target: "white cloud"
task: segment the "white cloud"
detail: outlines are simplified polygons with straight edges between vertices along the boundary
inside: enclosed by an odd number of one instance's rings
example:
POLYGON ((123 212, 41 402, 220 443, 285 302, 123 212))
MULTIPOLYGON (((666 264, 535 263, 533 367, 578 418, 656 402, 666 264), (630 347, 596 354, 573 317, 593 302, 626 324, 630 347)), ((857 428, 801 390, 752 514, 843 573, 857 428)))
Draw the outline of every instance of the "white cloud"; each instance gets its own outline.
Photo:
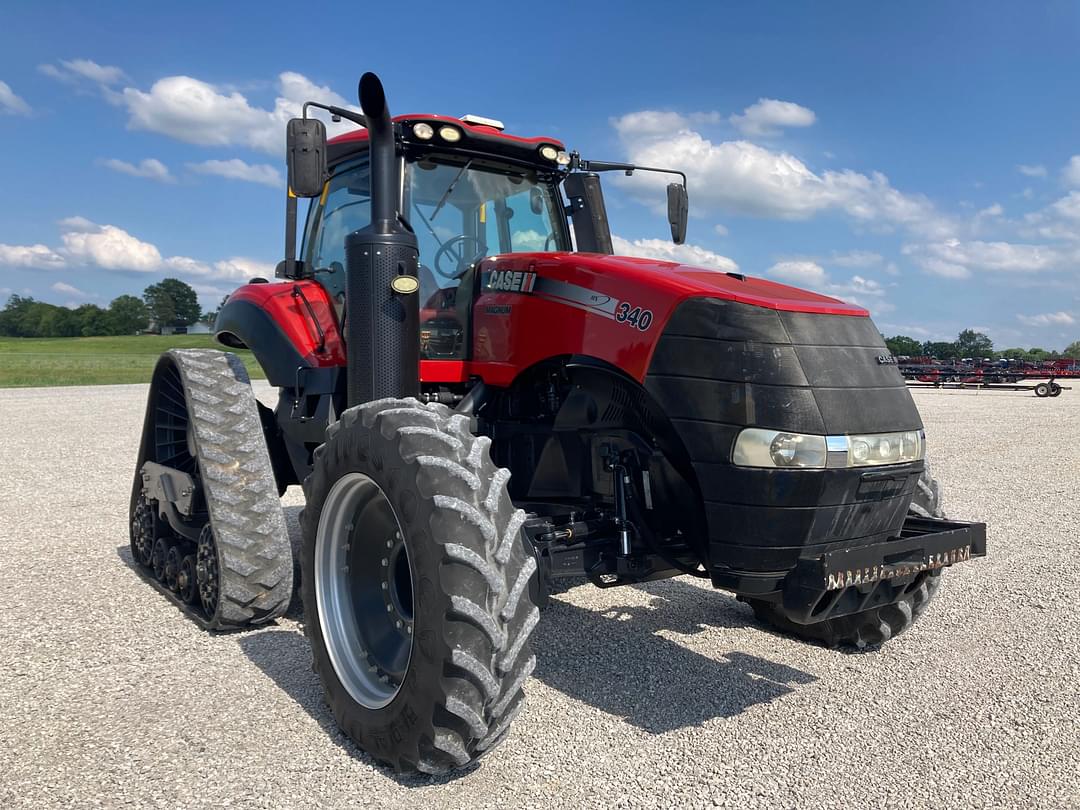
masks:
POLYGON ((157 159, 151 158, 144 159, 137 164, 134 164, 114 158, 101 161, 102 165, 115 171, 136 177, 154 180, 165 183, 175 183, 176 179, 171 174, 167 166, 157 159))
POLYGON ((747 107, 741 115, 733 115, 730 120, 746 136, 762 136, 776 133, 780 128, 791 127, 806 127, 812 125, 817 118, 812 110, 795 103, 773 99, 761 98, 754 105, 747 107))
POLYGON ((999 203, 994 203, 994 204, 977 212, 976 218, 997 218, 1003 216, 1004 212, 1003 206, 999 203))
POLYGON ((1024 227, 1022 232, 1025 236, 1037 238, 1066 240, 1071 241, 1080 240, 1080 190, 1074 190, 1039 211, 1026 214, 1024 218, 1024 227))
POLYGON ((932 338, 936 334, 930 330, 920 325, 908 324, 880 323, 881 328, 894 334, 905 335, 913 337, 932 338))
MULTIPOLYGON (((631 161, 642 165, 687 167, 692 208, 718 209, 734 213, 801 221, 827 211, 843 211, 858 224, 878 229, 902 226, 921 235, 939 239, 952 233, 953 228, 924 196, 903 194, 891 186, 886 176, 876 172, 868 175, 848 170, 815 173, 795 156, 740 140, 714 143, 690 128, 689 119, 674 114, 647 111, 628 114, 613 121, 631 161)), ((668 180, 642 173, 624 186, 629 192, 651 200, 668 180)))
POLYGON ((244 257, 234 257, 214 263, 214 268, 217 275, 224 279, 232 279, 247 281, 255 277, 260 277, 270 279, 274 278, 275 265, 244 257))
POLYGON ((1016 167, 1019 172, 1025 176, 1043 178, 1047 176, 1047 171, 1046 167, 1040 164, 1030 165, 1021 164, 1016 167))
POLYGON ((721 224, 714 225, 714 230, 719 236, 724 237, 729 235, 729 229, 725 226, 721 224))
MULTIPOLYGON (((156 81, 147 92, 126 86, 118 98, 129 113, 128 127, 163 134, 178 140, 204 146, 242 146, 272 154, 280 154, 284 149, 286 121, 300 114, 304 101, 313 100, 354 110, 358 109, 328 87, 317 85, 300 73, 286 72, 279 75, 279 94, 271 109, 253 106, 244 95, 188 76, 169 76, 156 81)), ((354 129, 356 125, 349 122, 334 123, 325 118, 330 135, 354 129)), ((321 112, 313 111, 322 118, 321 112)))
POLYGON ((905 245, 901 251, 929 273, 949 278, 961 279, 968 278, 976 271, 1011 273, 1032 273, 1059 268, 1068 262, 1070 257, 1057 248, 1048 245, 1013 243, 1001 241, 990 242, 977 240, 967 241, 949 239, 941 242, 917 245, 905 245))
MULTIPOLYGON (((61 268, 69 266, 89 266, 111 271, 122 271, 142 273, 173 274, 206 281, 203 290, 209 294, 218 294, 223 288, 213 286, 214 282, 247 281, 256 276, 272 278, 275 265, 244 257, 231 257, 211 263, 184 256, 164 256, 156 245, 142 240, 117 226, 98 224, 78 215, 60 221, 62 246, 55 250, 44 245, 16 246, 0 244, 0 265, 42 268, 61 268)), ((97 297, 63 282, 58 282, 52 286, 55 291, 85 297, 97 297)))
POLYGON ((229 160, 209 160, 199 163, 187 165, 191 170, 203 174, 215 175, 230 179, 266 185, 271 187, 280 188, 284 186, 284 182, 278 169, 268 164, 249 164, 242 160, 234 158, 229 160))
POLYGON ((117 84, 125 80, 127 76, 120 68, 113 66, 104 66, 87 59, 76 59, 72 60, 59 60, 59 67, 52 64, 43 64, 38 67, 39 72, 51 78, 70 83, 86 80, 107 87, 117 84))
POLYGON ((142 241, 116 226, 108 225, 98 225, 81 217, 73 217, 61 221, 63 253, 76 262, 91 264, 109 270, 127 270, 141 272, 156 272, 163 268, 163 257, 155 245, 142 241))
POLYGON ((792 284, 810 287, 823 287, 827 282, 827 274, 824 268, 816 262, 807 260, 790 260, 776 263, 768 270, 768 274, 773 277, 792 284))
POLYGON ((25 245, 14 245, 0 244, 0 266, 32 268, 41 269, 55 269, 64 267, 66 263, 64 257, 43 244, 25 245))
POLYGON ((1076 321, 1069 313, 1063 311, 1038 314, 1033 316, 1017 315, 1018 320, 1026 325, 1031 326, 1073 325, 1076 321))
POLYGON ((632 256, 664 260, 692 266, 729 272, 738 271, 738 265, 731 259, 699 246, 690 244, 677 245, 669 241, 658 239, 646 239, 628 240, 617 235, 611 235, 615 255, 632 256))
POLYGON ((62 294, 71 295, 81 298, 95 298, 100 297, 96 294, 88 293, 72 285, 58 281, 51 285, 52 290, 62 294))
POLYGON ((1068 161, 1062 171, 1062 178, 1066 185, 1076 188, 1080 186, 1080 155, 1074 155, 1068 161))
POLYGON ((766 271, 769 276, 793 285, 838 298, 852 304, 864 307, 876 314, 892 311, 895 307, 885 299, 886 290, 879 282, 855 274, 848 281, 836 282, 832 281, 824 267, 811 259, 779 261, 766 271))
POLYGON ((27 116, 31 115, 32 111, 28 103, 14 92, 10 86, 4 81, 0 81, 0 114, 7 114, 27 116))
POLYGON ((828 258, 828 264, 848 268, 868 268, 881 266, 885 258, 880 254, 875 252, 862 250, 852 250, 844 253, 835 252, 828 258))
POLYGON ((74 263, 82 263, 108 270, 175 274, 183 276, 209 279, 246 281, 255 276, 271 277, 275 266, 242 257, 229 258, 212 264, 185 256, 164 257, 156 245, 146 242, 113 225, 99 225, 78 216, 61 221, 63 247, 61 251, 74 263))

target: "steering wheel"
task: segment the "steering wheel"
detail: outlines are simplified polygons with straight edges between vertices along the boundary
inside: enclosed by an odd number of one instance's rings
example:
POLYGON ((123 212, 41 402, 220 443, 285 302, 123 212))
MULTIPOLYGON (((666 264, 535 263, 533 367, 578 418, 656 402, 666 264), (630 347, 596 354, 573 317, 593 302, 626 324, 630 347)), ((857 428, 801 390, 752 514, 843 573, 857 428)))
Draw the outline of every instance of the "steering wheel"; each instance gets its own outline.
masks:
POLYGON ((433 259, 433 264, 436 271, 444 277, 453 279, 460 278, 470 266, 486 255, 486 245, 477 237, 461 234, 450 238, 440 246, 433 259), (443 260, 448 257, 457 262, 457 267, 449 272, 442 267, 443 260), (471 254, 467 254, 465 248, 470 242, 474 245, 475 249, 471 254), (467 255, 471 257, 466 262, 465 258, 467 255))

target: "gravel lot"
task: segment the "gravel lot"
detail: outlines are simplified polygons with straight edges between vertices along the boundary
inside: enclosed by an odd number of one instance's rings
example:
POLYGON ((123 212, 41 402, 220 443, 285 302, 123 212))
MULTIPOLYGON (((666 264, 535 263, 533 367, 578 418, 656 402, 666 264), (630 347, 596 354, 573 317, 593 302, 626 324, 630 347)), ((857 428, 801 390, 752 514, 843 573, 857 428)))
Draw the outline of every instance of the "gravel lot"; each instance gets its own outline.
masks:
MULTIPOLYGON (((874 654, 844 654, 790 640, 757 626, 748 608, 687 578, 606 591, 581 586, 557 597, 534 636, 539 666, 527 688, 528 706, 506 743, 472 771, 453 779, 401 779, 381 770, 337 733, 321 698, 297 614, 260 631, 214 637, 201 631, 132 573, 127 545, 127 504, 145 399, 145 386, 0 390, 0 763, 0 806, 400 807, 591 806, 934 807, 1080 807, 1080 572, 1076 526, 1080 523, 1080 389, 1046 401, 1024 394, 917 391, 950 515, 989 523, 991 557, 952 569, 928 615, 909 633, 874 654)), ((295 540, 299 490, 285 499, 295 540)))

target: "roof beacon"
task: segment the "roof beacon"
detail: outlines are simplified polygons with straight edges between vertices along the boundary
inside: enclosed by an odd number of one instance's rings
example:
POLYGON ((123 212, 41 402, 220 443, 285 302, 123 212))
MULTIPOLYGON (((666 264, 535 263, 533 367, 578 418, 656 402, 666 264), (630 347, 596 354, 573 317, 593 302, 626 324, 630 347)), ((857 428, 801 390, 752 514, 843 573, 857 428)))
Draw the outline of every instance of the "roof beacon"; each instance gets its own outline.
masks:
POLYGON ((505 129, 503 122, 495 119, 469 114, 461 116, 461 121, 467 124, 473 125, 490 127, 500 131, 505 129))

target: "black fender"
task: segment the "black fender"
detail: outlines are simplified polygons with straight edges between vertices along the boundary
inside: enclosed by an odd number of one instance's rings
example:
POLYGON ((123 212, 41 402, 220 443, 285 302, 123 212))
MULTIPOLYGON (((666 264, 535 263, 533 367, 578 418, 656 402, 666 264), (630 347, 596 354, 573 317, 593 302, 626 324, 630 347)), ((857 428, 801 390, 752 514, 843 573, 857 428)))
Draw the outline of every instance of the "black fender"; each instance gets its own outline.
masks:
POLYGON ((230 298, 219 311, 214 325, 215 339, 229 348, 250 349, 264 371, 269 382, 276 387, 295 388, 298 369, 311 367, 267 312, 250 301, 230 298))

